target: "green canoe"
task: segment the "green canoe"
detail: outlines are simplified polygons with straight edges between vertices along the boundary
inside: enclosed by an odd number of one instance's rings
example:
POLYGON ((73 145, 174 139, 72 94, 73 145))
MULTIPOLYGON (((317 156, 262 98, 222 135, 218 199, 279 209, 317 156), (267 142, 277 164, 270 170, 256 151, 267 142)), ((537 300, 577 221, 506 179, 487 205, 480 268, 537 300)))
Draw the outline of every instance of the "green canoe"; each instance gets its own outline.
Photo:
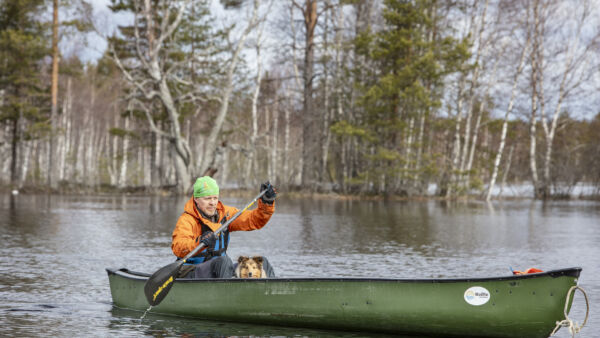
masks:
MULTIPOLYGON (((582 268, 569 268, 540 273, 492 278, 440 279, 387 279, 319 278, 229 279, 200 279, 176 280, 167 297, 149 312, 216 320, 346 330, 441 336, 532 337, 548 337, 558 321, 563 320, 565 304, 570 287, 576 286, 582 268)), ((144 292, 144 284, 150 275, 123 269, 107 269, 113 302, 116 307, 144 311, 149 308, 144 292)))

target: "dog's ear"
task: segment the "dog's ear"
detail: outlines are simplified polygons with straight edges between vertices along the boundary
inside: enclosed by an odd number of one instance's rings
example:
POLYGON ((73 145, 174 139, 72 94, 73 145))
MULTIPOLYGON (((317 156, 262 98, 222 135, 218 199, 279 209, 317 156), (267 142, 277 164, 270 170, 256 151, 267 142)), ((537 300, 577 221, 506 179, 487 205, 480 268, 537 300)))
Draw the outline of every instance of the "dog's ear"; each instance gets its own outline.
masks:
POLYGON ((252 258, 255 259, 253 260, 259 264, 262 264, 263 262, 263 257, 261 256, 256 256, 252 258))
POLYGON ((240 264, 248 260, 250 258, 246 256, 240 256, 238 259, 238 263, 240 264))

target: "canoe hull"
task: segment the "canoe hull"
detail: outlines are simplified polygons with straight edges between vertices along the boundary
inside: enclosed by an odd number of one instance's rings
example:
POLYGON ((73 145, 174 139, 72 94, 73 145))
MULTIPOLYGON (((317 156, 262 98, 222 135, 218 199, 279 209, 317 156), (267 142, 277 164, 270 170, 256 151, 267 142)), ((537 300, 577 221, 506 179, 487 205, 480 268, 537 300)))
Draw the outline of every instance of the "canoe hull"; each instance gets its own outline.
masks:
MULTIPOLYGON (((569 288, 576 284, 581 268, 573 268, 528 275, 493 278, 461 279, 427 279, 421 280, 359 279, 231 279, 177 280, 167 296, 158 306, 152 308, 150 312, 224 321, 246 322, 303 327, 443 336, 536 337, 548 337, 557 322, 562 320, 565 300, 569 288)), ((132 272, 125 269, 117 270, 107 269, 114 306, 143 311, 149 307, 144 295, 143 288, 148 275, 132 272)))

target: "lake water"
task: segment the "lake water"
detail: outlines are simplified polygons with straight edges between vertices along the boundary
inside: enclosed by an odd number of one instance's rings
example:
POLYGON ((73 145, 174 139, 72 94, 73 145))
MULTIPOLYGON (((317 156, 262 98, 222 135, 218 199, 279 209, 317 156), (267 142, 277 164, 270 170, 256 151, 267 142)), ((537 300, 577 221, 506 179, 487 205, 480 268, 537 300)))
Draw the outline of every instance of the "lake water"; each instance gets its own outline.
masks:
MULTIPOLYGON (((412 202, 348 201, 279 198, 276 212, 267 226, 260 231, 232 233, 229 254, 234 258, 240 255, 266 255, 280 277, 374 277, 397 278, 482 277, 510 275, 510 268, 521 270, 534 267, 546 270, 578 266, 583 268, 579 285, 587 291, 591 304, 590 317, 579 337, 598 337, 600 328, 596 305, 600 303, 600 203, 584 201, 558 201, 545 203, 525 200, 496 202, 492 205, 480 202, 449 203, 436 201, 412 202)), ((141 313, 113 308, 105 267, 151 272, 173 261, 170 245, 171 233, 187 199, 163 197, 2 195, 0 202, 0 336, 305 336, 310 337, 337 336, 360 337, 377 335, 368 333, 353 333, 206 321, 151 315, 140 321, 141 313)), ((585 304, 582 295, 577 293, 570 317, 581 322, 585 314, 585 304)), ((224 196, 225 204, 242 207, 252 198, 228 198, 224 196)), ((571 337, 565 329, 561 329, 557 337, 571 337)))

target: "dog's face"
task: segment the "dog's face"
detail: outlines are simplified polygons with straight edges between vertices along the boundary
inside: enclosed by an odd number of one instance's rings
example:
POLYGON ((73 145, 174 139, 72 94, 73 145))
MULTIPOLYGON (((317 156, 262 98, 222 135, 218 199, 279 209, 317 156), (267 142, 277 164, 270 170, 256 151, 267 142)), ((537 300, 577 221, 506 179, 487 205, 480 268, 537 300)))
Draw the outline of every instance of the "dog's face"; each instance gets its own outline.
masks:
POLYGON ((252 257, 242 256, 238 258, 238 266, 236 270, 238 278, 263 278, 263 257, 252 257))

